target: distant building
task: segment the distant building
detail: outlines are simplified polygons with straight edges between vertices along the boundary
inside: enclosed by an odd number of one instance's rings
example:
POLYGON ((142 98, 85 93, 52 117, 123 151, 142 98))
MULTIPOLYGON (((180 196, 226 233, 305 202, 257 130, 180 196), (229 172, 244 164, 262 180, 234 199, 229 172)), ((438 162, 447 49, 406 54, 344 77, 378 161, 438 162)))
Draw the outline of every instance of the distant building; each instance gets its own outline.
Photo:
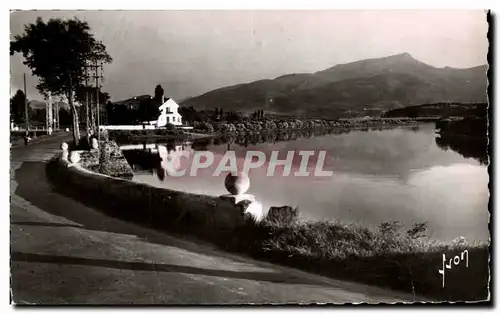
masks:
POLYGON ((160 111, 160 115, 157 121, 157 127, 163 127, 170 123, 174 125, 182 125, 182 116, 178 112, 179 106, 173 99, 169 98, 159 107, 160 111))

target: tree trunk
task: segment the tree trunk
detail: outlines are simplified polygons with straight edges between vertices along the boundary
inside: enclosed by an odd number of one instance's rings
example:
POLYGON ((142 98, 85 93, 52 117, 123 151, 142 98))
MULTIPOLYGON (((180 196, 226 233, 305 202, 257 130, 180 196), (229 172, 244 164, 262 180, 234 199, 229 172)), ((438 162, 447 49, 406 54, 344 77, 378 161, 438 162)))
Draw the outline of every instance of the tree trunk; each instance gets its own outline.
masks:
POLYGON ((93 134, 96 134, 96 128, 95 117, 93 105, 92 100, 90 103, 90 117, 91 129, 93 134))
POLYGON ((78 146, 79 145, 80 137, 79 122, 77 109, 73 102, 73 91, 70 89, 68 100, 71 110, 72 114, 73 132, 73 139, 76 146, 78 146))

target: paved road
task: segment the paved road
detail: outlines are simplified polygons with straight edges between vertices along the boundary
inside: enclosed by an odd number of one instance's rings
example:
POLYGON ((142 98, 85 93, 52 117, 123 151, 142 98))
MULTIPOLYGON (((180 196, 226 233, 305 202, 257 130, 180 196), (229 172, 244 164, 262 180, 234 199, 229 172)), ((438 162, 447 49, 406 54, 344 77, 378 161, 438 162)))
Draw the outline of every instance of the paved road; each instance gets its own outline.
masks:
POLYGON ((11 148, 11 282, 13 303, 20 304, 193 304, 330 302, 334 303, 355 302, 395 302, 403 300, 412 301, 413 296, 358 284, 330 279, 225 253, 211 246, 174 238, 165 234, 112 218, 55 192, 45 178, 45 163, 57 150, 64 137, 59 137, 24 147, 11 148))

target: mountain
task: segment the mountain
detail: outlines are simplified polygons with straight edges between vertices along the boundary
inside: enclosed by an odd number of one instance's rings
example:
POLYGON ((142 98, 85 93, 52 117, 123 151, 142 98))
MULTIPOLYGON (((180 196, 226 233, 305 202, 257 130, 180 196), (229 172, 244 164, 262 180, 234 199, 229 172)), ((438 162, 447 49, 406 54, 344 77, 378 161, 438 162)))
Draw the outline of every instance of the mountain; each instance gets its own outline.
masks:
POLYGON ((232 110, 250 112, 262 108, 267 112, 279 114, 312 117, 333 117, 341 115, 368 115, 379 114, 383 111, 419 104, 443 102, 474 103, 487 101, 487 65, 464 69, 450 68, 436 68, 417 60, 407 53, 382 58, 368 59, 345 64, 340 64, 316 73, 304 73, 284 75, 274 79, 263 80, 216 89, 202 95, 185 100, 181 104, 201 109, 222 108, 226 111, 232 110))
POLYGON ((138 96, 135 96, 131 98, 119 101, 113 102, 113 105, 118 106, 125 106, 130 109, 138 109, 140 105, 141 102, 145 100, 149 99, 152 97, 149 95, 142 95, 138 96))

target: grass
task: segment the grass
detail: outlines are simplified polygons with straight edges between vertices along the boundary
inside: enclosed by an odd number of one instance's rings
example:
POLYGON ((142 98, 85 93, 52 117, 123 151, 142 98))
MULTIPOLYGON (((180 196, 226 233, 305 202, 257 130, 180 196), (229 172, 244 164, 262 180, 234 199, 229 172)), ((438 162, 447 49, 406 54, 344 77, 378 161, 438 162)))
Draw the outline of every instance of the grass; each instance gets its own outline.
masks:
POLYGON ((112 141, 101 141, 99 144, 99 148, 95 150, 85 150, 80 155, 81 159, 79 164, 85 169, 110 176, 128 179, 132 179, 133 175, 133 171, 121 152, 118 145, 112 141))
POLYGON ((489 266, 489 246, 484 243, 469 244, 462 239, 448 243, 429 240, 426 235, 426 224, 417 224, 405 231, 401 231, 401 225, 397 222, 382 223, 377 229, 366 228, 355 224, 347 224, 337 221, 299 221, 296 213, 291 219, 285 211, 285 217, 267 218, 259 223, 249 220, 245 227, 234 232, 231 250, 249 253, 253 256, 335 278, 351 280, 408 292, 436 300, 459 301, 471 301, 486 300, 488 296, 489 266), (469 263, 467 268, 464 261, 445 273, 445 288, 442 287, 442 277, 437 271, 442 268, 442 253, 449 259, 459 254, 467 249, 469 256, 469 263))

